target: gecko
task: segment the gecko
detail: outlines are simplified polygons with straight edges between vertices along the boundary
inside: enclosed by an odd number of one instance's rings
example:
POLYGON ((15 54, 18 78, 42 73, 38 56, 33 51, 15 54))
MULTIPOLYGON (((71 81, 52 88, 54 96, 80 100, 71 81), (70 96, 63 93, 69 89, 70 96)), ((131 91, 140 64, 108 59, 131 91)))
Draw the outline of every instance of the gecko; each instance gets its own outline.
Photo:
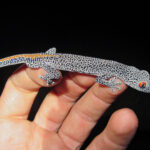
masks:
POLYGON ((46 53, 24 54, 20 54, 0 59, 0 68, 3 67, 11 65, 20 64, 25 63, 28 67, 35 68, 42 68, 47 72, 44 76, 40 76, 40 78, 46 81, 47 85, 53 85, 57 79, 61 78, 61 72, 59 71, 64 71, 75 72, 92 75, 96 76, 96 82, 105 86, 111 87, 110 88, 113 92, 114 90, 115 89, 120 90, 119 84, 120 86, 121 82, 116 79, 121 79, 125 84, 139 91, 147 93, 150 93, 150 78, 149 73, 145 70, 140 70, 136 67, 123 64, 116 61, 97 58, 79 55, 73 54, 56 53, 56 48, 50 48, 50 49, 45 52, 46 53))

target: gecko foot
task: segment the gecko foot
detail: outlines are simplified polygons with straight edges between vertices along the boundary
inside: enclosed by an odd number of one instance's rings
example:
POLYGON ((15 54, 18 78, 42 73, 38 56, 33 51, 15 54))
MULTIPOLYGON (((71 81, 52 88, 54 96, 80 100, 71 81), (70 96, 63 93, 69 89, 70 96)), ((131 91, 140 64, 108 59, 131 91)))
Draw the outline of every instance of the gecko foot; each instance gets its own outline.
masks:
POLYGON ((48 86, 56 84, 54 83, 56 82, 52 80, 48 75, 47 73, 45 76, 40 76, 40 78, 46 81, 46 85, 48 86))
POLYGON ((121 85, 121 81, 117 81, 117 82, 115 81, 119 78, 115 77, 113 77, 109 79, 109 82, 115 86, 117 85, 121 85))
POLYGON ((118 91, 122 88, 115 86, 109 88, 112 90, 110 91, 115 92, 115 90, 119 90, 118 91))
POLYGON ((52 85, 56 84, 55 83, 55 80, 57 80, 61 78, 61 72, 55 69, 50 67, 45 64, 45 65, 42 66, 41 68, 42 68, 47 72, 44 76, 40 76, 40 78, 46 81, 47 86, 52 85))
POLYGON ((120 90, 120 86, 119 88, 118 85, 121 85, 121 81, 115 81, 119 78, 115 77, 107 78, 109 77, 102 78, 98 77, 96 78, 96 82, 97 82, 103 85, 110 87, 111 91, 113 92, 116 90, 114 89, 120 90))
POLYGON ((109 82, 113 85, 111 86, 110 87, 111 91, 114 92, 115 90, 119 90, 118 91, 122 88, 118 87, 118 85, 121 85, 121 81, 117 81, 116 83, 117 77, 113 77, 109 79, 109 82))

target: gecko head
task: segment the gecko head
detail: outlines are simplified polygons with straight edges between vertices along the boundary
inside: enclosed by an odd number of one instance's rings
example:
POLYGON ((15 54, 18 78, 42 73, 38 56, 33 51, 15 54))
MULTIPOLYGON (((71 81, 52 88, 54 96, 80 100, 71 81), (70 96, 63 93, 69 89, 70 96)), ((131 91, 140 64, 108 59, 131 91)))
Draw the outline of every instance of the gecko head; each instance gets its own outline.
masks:
POLYGON ((135 78, 137 78, 136 87, 136 89, 142 92, 149 93, 150 93, 150 75, 147 71, 143 70, 142 70, 138 72, 136 76, 135 74, 135 78))
POLYGON ((128 70, 128 82, 127 80, 128 85, 137 90, 142 92, 149 93, 150 93, 150 75, 147 71, 143 70, 139 70, 138 68, 131 66, 130 66, 128 70))

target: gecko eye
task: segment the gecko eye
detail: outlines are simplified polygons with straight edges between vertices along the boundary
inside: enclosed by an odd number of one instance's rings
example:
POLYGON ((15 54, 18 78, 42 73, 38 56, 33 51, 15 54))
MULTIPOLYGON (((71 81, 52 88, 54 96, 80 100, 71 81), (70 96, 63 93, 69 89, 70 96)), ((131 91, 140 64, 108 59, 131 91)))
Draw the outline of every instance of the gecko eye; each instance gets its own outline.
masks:
POLYGON ((145 82, 141 82, 138 84, 140 88, 145 88, 147 83, 145 82))

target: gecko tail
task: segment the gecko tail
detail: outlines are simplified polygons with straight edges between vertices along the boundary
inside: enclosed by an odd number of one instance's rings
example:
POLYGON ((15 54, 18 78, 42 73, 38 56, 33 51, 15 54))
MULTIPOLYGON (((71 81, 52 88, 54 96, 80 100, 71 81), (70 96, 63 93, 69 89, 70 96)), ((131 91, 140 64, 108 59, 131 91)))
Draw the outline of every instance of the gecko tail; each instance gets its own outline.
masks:
POLYGON ((7 57, 0 59, 0 68, 11 65, 19 64, 27 62, 26 61, 26 60, 24 56, 25 55, 15 55, 13 56, 7 57))

